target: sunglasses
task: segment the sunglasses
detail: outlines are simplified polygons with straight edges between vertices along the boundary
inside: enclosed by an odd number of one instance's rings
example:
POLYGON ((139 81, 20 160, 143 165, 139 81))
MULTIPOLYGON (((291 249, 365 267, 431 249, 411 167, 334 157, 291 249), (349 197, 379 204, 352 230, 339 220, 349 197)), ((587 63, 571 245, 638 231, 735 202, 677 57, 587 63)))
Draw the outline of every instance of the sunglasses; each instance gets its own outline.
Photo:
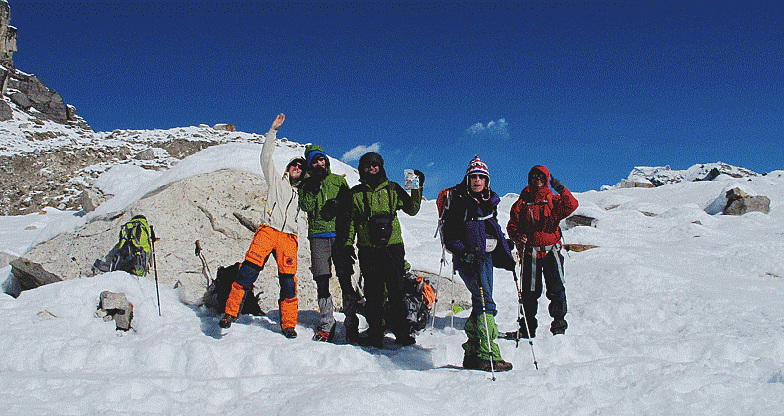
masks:
POLYGON ((486 176, 478 174, 470 174, 469 177, 469 179, 477 179, 482 178, 482 179, 486 178, 486 176))
POLYGON ((303 170, 304 165, 303 164, 299 162, 296 162, 289 165, 289 168, 296 168, 300 170, 303 170))
POLYGON ((380 167, 380 165, 376 162, 369 162, 362 167, 365 169, 366 169, 374 167, 380 167))

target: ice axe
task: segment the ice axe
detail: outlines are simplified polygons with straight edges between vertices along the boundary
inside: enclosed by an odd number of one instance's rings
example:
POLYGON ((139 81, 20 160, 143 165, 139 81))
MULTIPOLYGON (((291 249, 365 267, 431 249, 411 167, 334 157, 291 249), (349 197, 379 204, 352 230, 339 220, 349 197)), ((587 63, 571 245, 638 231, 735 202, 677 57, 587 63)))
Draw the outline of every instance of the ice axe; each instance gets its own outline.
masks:
POLYGON ((203 251, 200 245, 200 241, 196 239, 195 244, 195 255, 199 257, 202 263, 202 271, 205 275, 207 279, 207 285, 209 286, 211 282, 211 272, 209 268, 208 264, 203 254, 203 251))

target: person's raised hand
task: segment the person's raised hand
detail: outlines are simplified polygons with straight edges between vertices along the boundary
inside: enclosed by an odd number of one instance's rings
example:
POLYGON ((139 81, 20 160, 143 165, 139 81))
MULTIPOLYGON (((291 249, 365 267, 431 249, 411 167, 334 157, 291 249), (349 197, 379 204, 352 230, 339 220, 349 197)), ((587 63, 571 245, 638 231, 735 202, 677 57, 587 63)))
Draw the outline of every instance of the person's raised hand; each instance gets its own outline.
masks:
POLYGON ((282 113, 280 113, 273 122, 271 128, 272 130, 276 130, 282 125, 285 120, 285 115, 282 113))

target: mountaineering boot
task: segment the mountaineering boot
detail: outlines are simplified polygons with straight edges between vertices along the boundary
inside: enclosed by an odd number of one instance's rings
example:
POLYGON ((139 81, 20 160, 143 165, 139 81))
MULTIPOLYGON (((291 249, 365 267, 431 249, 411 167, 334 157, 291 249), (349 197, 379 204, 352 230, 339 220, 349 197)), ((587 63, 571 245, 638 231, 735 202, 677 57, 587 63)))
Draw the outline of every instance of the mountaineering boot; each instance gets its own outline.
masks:
POLYGON ((400 335, 396 335, 395 342, 396 344, 405 346, 412 345, 416 343, 416 341, 415 337, 409 334, 404 334, 400 335))
POLYGON ((222 328, 229 328, 232 324, 234 322, 237 320, 237 317, 226 313, 225 312, 222 318, 221 318, 219 322, 219 326, 222 328))
POLYGON ((357 345, 359 337, 359 332, 358 328, 359 324, 359 320, 357 316, 358 306, 358 296, 352 287, 348 286, 352 291, 344 290, 342 295, 343 301, 343 312, 345 316, 344 321, 346 344, 357 345))
POLYGON ((478 358, 477 356, 465 355, 463 362, 463 368, 467 369, 484 371, 489 372, 493 371, 500 372, 509 371, 513 368, 512 364, 503 360, 493 360, 491 369, 490 360, 478 358))
POLYGON ((368 330, 359 335, 358 344, 361 346, 374 347, 379 349, 383 348, 383 334, 378 335, 374 334, 370 334, 368 330))
POLYGON ((347 316, 344 321, 346 344, 356 345, 359 341, 358 318, 354 315, 353 319, 349 319, 353 317, 347 316))
POLYGON ((292 339, 297 337, 297 334, 294 327, 290 327, 282 329, 282 334, 287 338, 292 339))
POLYGON ((315 341, 326 342, 334 342, 334 337, 335 329, 336 325, 334 323, 331 328, 327 331, 317 329, 312 339, 315 341))
POLYGON ((553 335, 555 335, 564 334, 568 326, 568 325, 565 319, 557 319, 552 322, 550 330, 553 335))
POLYGON ((334 310, 331 295, 330 297, 318 298, 318 304, 321 317, 320 323, 315 330, 313 341, 320 341, 333 342, 336 324, 333 314, 334 310))

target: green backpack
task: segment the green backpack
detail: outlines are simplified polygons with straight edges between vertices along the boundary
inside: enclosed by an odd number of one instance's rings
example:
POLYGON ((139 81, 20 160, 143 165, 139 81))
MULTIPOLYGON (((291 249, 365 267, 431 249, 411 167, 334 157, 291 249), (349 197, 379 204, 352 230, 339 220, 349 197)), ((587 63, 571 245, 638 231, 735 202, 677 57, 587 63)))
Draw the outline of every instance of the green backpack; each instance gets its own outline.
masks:
POLYGON ((122 226, 119 235, 119 239, 113 270, 122 270, 135 275, 143 276, 148 272, 151 261, 152 242, 151 237, 151 230, 146 218, 142 215, 136 215, 129 221, 122 226))

